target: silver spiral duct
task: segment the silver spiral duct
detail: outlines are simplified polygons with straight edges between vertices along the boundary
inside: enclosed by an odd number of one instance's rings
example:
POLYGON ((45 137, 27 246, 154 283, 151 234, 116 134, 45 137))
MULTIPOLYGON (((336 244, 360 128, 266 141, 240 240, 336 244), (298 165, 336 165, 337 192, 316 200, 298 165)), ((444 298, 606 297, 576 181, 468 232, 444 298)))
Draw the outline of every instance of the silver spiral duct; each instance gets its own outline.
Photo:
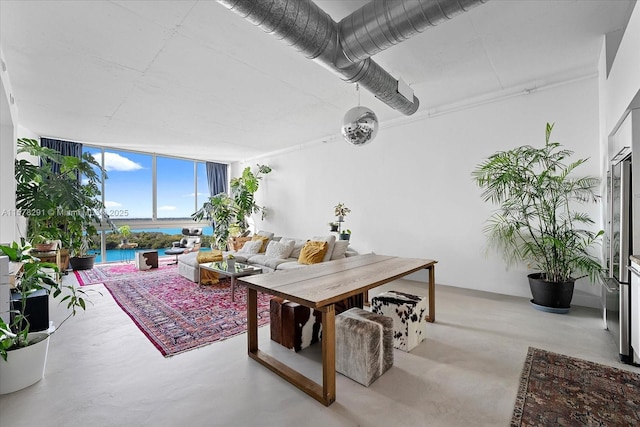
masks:
POLYGON ((340 26, 325 12, 310 0, 217 0, 224 6, 288 44, 309 58, 335 73, 347 82, 358 83, 391 107, 407 115, 411 115, 418 109, 419 101, 414 95, 410 101, 398 92, 398 81, 369 57, 373 54, 390 47, 421 31, 487 0, 395 0, 373 1, 342 20, 340 26), (375 28, 374 21, 380 21, 381 29, 375 28), (406 3, 405 14, 399 13, 406 3), (408 12, 421 15, 418 19, 408 12), (394 12, 387 17, 385 11, 394 12), (384 15, 375 16, 376 11, 384 15))
POLYGON ((341 20, 339 24, 339 34, 340 46, 346 57, 352 62, 358 62, 374 55, 413 36, 453 17, 489 0, 389 0, 379 1, 373 0, 341 20))

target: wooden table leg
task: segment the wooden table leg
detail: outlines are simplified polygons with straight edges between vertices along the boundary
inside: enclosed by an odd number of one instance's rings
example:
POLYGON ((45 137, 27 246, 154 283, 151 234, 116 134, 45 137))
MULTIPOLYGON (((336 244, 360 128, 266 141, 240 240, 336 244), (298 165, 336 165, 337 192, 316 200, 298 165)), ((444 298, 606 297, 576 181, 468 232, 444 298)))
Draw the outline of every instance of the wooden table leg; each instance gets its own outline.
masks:
POLYGON ((432 265, 427 268, 429 272, 428 297, 429 301, 429 313, 426 320, 431 323, 435 322, 435 267, 436 266, 432 265))
POLYGON ((236 281, 234 276, 232 274, 230 279, 231 283, 231 298, 232 302, 235 302, 235 289, 236 281))
POLYGON ((324 404, 328 406, 335 401, 336 395, 336 381, 335 358, 335 306, 332 304, 322 308, 322 350, 323 372, 323 390, 324 404))
POLYGON ((257 299, 257 290, 249 288, 247 290, 247 322, 248 350, 249 354, 258 352, 258 322, 257 299))

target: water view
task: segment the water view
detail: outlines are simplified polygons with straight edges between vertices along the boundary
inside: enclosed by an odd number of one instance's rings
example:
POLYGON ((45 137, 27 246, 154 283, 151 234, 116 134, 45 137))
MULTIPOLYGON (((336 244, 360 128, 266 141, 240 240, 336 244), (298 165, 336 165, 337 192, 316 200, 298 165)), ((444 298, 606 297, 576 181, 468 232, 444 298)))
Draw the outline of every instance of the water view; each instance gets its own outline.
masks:
MULTIPOLYGON (((135 256, 135 252, 144 249, 150 249, 152 248, 138 247, 139 248, 123 249, 114 248, 106 250, 105 262, 115 262, 132 261, 135 256)), ((170 236, 182 236, 182 227, 178 227, 174 228, 164 228, 142 229, 132 229, 132 235, 129 239, 129 242, 136 243, 135 233, 161 233, 170 236)), ((95 263, 103 263, 102 254, 98 251, 90 251, 90 253, 96 254, 95 263)), ((208 226, 203 228, 203 236, 211 236, 213 232, 212 226, 208 226)), ((158 251, 158 257, 166 256, 164 250, 169 248, 171 244, 167 244, 165 248, 153 248, 158 251)), ((209 250, 209 247, 203 247, 202 250, 209 250)))

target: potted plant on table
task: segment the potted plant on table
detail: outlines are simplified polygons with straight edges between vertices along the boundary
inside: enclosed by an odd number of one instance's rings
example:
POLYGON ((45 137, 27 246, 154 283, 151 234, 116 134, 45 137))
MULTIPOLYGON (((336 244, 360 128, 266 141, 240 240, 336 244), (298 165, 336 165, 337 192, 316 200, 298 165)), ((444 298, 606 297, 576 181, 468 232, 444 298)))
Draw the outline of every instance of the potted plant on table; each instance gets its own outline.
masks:
POLYGON ((86 299, 87 292, 72 285, 61 285, 57 279, 58 267, 54 264, 41 262, 30 254, 31 246, 23 241, 21 243, 13 242, 11 246, 0 246, 0 255, 6 255, 10 261, 22 263, 22 267, 16 279, 14 292, 20 297, 14 300, 11 313, 1 313, 10 319, 8 323, 0 317, 0 381, 0 394, 10 393, 29 386, 40 380, 44 374, 49 338, 53 332, 53 328, 40 332, 30 332, 30 317, 33 313, 29 308, 30 296, 42 289, 55 298, 60 298, 60 302, 65 303, 70 314, 59 324, 58 328, 67 320, 76 314, 79 309, 85 310, 88 299, 86 299))
POLYGON ((587 229, 595 223, 587 214, 576 210, 578 203, 595 202, 599 199, 595 192, 600 180, 596 176, 574 177, 572 173, 588 159, 579 159, 568 164, 564 163, 573 153, 556 142, 549 142, 554 125, 546 124, 545 147, 537 148, 526 145, 506 151, 497 152, 478 165, 472 174, 477 185, 484 190, 482 194, 484 201, 498 205, 498 211, 489 218, 485 231, 489 238, 489 246, 499 250, 509 265, 523 261, 539 271, 528 275, 534 306, 546 311, 565 312, 569 309, 575 282, 580 277, 588 276, 591 281, 603 280, 605 271, 598 259, 592 252, 604 232, 587 229))
POLYGON ((340 240, 350 240, 351 232, 350 228, 345 230, 341 231, 339 237, 340 240))
POLYGON ((128 238, 131 234, 131 229, 129 225, 123 225, 118 228, 118 233, 122 236, 121 241, 121 243, 125 245, 128 244, 128 238))
POLYGON ((343 204, 345 203, 339 202, 334 208, 334 213, 337 218, 337 222, 343 222, 345 217, 348 216, 346 215, 352 211, 343 204))

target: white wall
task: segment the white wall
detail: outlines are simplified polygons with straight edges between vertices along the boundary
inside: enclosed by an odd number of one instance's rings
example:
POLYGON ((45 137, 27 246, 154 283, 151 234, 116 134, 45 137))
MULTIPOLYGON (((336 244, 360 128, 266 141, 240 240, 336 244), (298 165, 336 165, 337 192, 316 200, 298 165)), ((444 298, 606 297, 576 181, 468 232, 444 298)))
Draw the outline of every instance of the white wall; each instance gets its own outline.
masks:
MULTIPOLYGON (((418 120, 410 118, 403 123, 381 128, 376 139, 364 147, 351 146, 341 140, 302 147, 298 150, 262 158, 256 162, 269 164, 274 170, 264 181, 257 195, 258 203, 271 207, 271 215, 259 228, 272 230, 278 234, 305 237, 328 233, 327 223, 333 219, 333 206, 342 201, 353 211, 346 219, 345 226, 353 230, 351 246, 361 252, 373 251, 381 254, 434 259, 438 261, 436 272, 437 283, 513 295, 531 297, 524 268, 506 271, 504 262, 495 254, 484 255, 485 237, 481 230, 493 208, 481 201, 480 192, 471 179, 471 172, 478 163, 494 152, 525 144, 543 145, 546 122, 556 122, 553 139, 576 151, 576 157, 594 157, 582 170, 583 174, 599 174, 598 79, 594 77, 440 116, 418 120)), ((580 280, 576 288, 597 296, 600 289, 580 280)), ((598 206, 591 206, 586 210, 597 219, 600 215, 598 206)), ((576 304, 598 305, 595 301, 580 301, 579 295, 576 304)), ((233 174, 243 166, 235 165, 233 174)), ((372 108, 387 108, 380 104, 372 108)))
MULTIPOLYGON (((17 107, 13 101, 7 65, 1 47, 0 49, 0 243, 9 243, 15 240, 17 235, 15 214, 15 184, 14 173, 15 143, 17 132, 17 107)), ((10 295, 9 282, 4 278, 8 273, 7 257, 3 257, 4 259, 1 264, 0 270, 0 316, 5 323, 9 323, 10 295)))
POLYGON ((608 78, 602 85, 602 92, 601 101, 604 107, 603 112, 605 116, 605 132, 607 136, 613 134, 615 128, 623 119, 633 99, 640 91, 640 7, 635 6, 621 42, 608 78))
POLYGON ((1 63, 0 74, 0 195, 0 242, 7 243, 16 239, 17 235, 15 211, 15 183, 14 174, 15 144, 17 132, 18 115, 17 108, 13 100, 8 68, 0 47, 0 59, 1 63))

